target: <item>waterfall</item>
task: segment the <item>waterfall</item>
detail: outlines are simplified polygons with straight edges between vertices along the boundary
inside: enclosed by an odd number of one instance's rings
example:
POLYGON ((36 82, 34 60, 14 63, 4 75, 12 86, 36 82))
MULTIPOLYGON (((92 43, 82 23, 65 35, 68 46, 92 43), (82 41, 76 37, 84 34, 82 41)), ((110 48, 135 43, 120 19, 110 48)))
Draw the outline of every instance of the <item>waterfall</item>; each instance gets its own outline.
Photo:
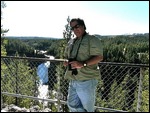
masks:
MULTIPOLYGON (((37 74, 39 77, 40 83, 38 89, 39 93, 38 98, 47 99, 48 99, 48 83, 47 85, 48 81, 48 69, 50 66, 50 61, 46 61, 46 62, 39 65, 37 69, 37 74)), ((44 106, 47 106, 47 101, 44 101, 44 103, 41 99, 39 102, 44 104, 44 106)))

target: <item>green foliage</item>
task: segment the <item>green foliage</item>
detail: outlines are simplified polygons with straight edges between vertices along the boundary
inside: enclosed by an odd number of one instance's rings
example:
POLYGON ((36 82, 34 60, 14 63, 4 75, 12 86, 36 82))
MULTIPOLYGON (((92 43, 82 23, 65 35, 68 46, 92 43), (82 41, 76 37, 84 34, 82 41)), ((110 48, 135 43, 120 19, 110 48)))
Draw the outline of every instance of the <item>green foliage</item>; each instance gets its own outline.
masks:
POLYGON ((122 35, 122 36, 109 37, 105 37, 101 36, 100 38, 103 40, 104 50, 104 60, 102 61, 108 62, 131 63, 143 63, 148 64, 149 62, 149 57, 148 59, 149 51, 149 38, 146 33, 142 35, 138 35, 126 36, 122 35), (139 53, 143 53, 142 54, 140 58, 139 53))
POLYGON ((141 107, 141 111, 149 112, 149 81, 148 83, 149 79, 149 70, 145 70, 147 71, 144 71, 143 81, 142 82, 143 84, 142 89, 143 87, 142 96, 142 100, 141 107))
MULTIPOLYGON (((110 37, 102 36, 100 37, 104 46, 103 54, 104 56, 104 62, 110 62, 129 63, 141 63, 148 64, 149 62, 149 37, 146 37, 148 36, 144 34, 139 36, 138 35, 128 36, 120 36, 110 37)), ((9 41, 7 45, 6 46, 6 51, 8 54, 9 55, 14 55, 14 54, 17 50, 20 55, 25 54, 27 55, 25 56, 31 56, 38 57, 38 55, 32 52, 35 50, 43 50, 48 52, 45 54, 51 55, 58 59, 60 58, 63 59, 64 57, 65 46, 70 38, 69 35, 70 37, 71 32, 69 29, 69 27, 67 27, 63 34, 64 34, 64 39, 29 39, 20 40, 14 39, 15 40, 9 39, 8 38, 9 41)), ((68 26, 70 25, 65 25, 68 26)), ((71 37, 73 36, 72 34, 71 37)))
POLYGON ((1 45, 1 55, 6 56, 7 53, 4 45, 1 45))
MULTIPOLYGON (((1 25, 1 55, 2 55, 6 56, 7 52, 6 51, 5 46, 7 43, 7 41, 4 37, 5 33, 9 32, 7 31, 9 30, 3 29, 3 25, 1 25)), ((4 1, 1 1, 1 21, 3 19, 2 16, 2 9, 6 7, 6 3, 5 5, 4 1)))
MULTIPOLYGON (((15 59, 14 61, 10 61, 10 60, 5 62, 5 64, 7 64, 8 69, 3 70, 2 74, 2 78, 4 83, 1 84, 5 84, 5 86, 1 86, 2 91, 5 92, 13 93, 18 94, 34 96, 36 87, 35 83, 36 75, 33 75, 33 71, 29 66, 29 62, 23 59, 15 59), (29 88, 28 89, 28 90, 25 89, 29 88)), ((31 99, 27 99, 21 98, 4 96, 3 99, 4 102, 8 104, 13 103, 16 105, 19 105, 21 107, 27 107, 27 108, 31 106, 32 101, 31 99)), ((17 52, 16 55, 17 56, 18 56, 17 52)))
MULTIPOLYGON (((65 25, 65 29, 63 33, 63 38, 65 39, 60 40, 58 48, 59 54, 59 58, 64 59, 64 53, 66 46, 66 45, 68 41, 69 40, 70 40, 72 35, 72 31, 70 30, 70 26, 69 22, 70 24, 70 19, 68 15, 67 22, 68 22, 66 26, 65 25)), ((58 92, 59 92, 64 95, 62 96, 66 98, 67 97, 67 93, 65 92, 67 92, 64 88, 68 89, 66 88, 68 88, 68 84, 66 83, 64 79, 65 67, 64 68, 63 63, 60 63, 57 67, 56 71, 57 70, 58 85, 57 88, 58 86, 58 92)), ((66 106, 64 109, 64 111, 67 111, 68 110, 66 106)))
POLYGON ((65 25, 65 29, 63 33, 63 36, 64 40, 62 40, 60 44, 61 44, 60 48, 61 47, 60 49, 60 54, 61 52, 60 57, 60 58, 64 58, 64 53, 66 46, 67 42, 71 39, 73 35, 71 30, 70 27, 70 17, 68 16, 67 20, 67 24, 65 25))

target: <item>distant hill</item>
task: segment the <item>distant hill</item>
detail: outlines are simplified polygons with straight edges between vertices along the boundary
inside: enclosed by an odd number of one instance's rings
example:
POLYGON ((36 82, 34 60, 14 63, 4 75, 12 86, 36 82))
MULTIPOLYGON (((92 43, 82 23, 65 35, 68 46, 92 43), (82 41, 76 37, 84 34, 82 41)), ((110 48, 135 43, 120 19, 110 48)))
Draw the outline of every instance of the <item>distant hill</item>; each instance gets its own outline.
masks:
MULTIPOLYGON (((14 39, 22 39, 20 40, 27 39, 63 39, 61 38, 48 37, 44 37, 30 36, 5 36, 5 38, 14 39)), ((104 35, 94 34, 94 36, 101 38, 107 38, 105 37, 110 38, 112 38, 116 36, 125 36, 126 35, 131 37, 134 36, 145 36, 149 38, 149 33, 142 33, 144 34, 140 33, 133 33, 135 34, 131 34, 117 35, 104 35)))
POLYGON ((109 38, 112 38, 118 36, 127 36, 131 37, 136 36, 145 36, 149 38, 149 33, 142 33, 144 34, 140 33, 133 33, 135 34, 130 34, 116 35, 103 35, 95 34, 93 35, 99 38, 107 38, 105 37, 109 38))
POLYGON ((20 40, 27 39, 62 39, 60 38, 47 37, 41 37, 29 36, 5 36, 5 38, 14 39, 22 39, 20 40))

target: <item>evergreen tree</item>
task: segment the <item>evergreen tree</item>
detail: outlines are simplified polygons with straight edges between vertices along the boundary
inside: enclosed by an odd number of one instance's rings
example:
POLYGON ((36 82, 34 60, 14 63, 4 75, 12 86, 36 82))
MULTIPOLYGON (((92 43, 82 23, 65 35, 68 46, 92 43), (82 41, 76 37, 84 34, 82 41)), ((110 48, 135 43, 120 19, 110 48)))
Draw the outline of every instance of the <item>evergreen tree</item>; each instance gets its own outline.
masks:
MULTIPOLYGON (((65 68, 63 65, 63 63, 62 63, 58 66, 57 71, 58 73, 59 71, 58 75, 59 87, 60 85, 59 89, 59 93, 60 91, 63 96, 62 99, 66 101, 67 99, 67 95, 68 95, 67 91, 68 87, 68 81, 64 79, 64 74, 66 69, 65 68)), ((64 57, 64 53, 66 46, 66 45, 68 42, 73 36, 72 32, 70 28, 70 17, 68 16, 67 20, 67 24, 65 25, 65 29, 63 33, 63 38, 64 38, 60 43, 60 47, 59 45, 60 49, 59 50, 60 54, 60 58, 62 59, 66 58, 64 57)), ((66 105, 61 106, 63 107, 63 111, 65 111, 65 113, 68 109, 66 105)))
MULTIPOLYGON (((1 25, 1 55, 6 55, 7 54, 6 51, 5 46, 7 43, 7 41, 4 37, 5 33, 9 32, 8 31, 8 29, 6 30, 7 29, 3 29, 3 25, 1 25)), ((6 3, 5 5, 4 1, 1 1, 1 22, 3 18, 2 17, 2 9, 6 7, 6 3)))
MULTIPOLYGON (((6 64, 8 68, 7 68, 4 73, 4 69, 2 73, 4 74, 4 76, 2 81, 3 83, 1 84, 4 84, 1 88, 3 92, 7 92, 17 94, 25 95, 30 96, 34 96, 36 87, 35 80, 37 80, 35 72, 29 66, 29 62, 27 60, 23 59, 10 59, 12 58, 5 60, 5 64, 6 64)), ((32 101, 34 100, 27 98, 21 98, 9 96, 3 96, 3 99, 4 103, 10 104, 14 104, 21 107, 25 107, 29 108, 32 104, 32 101)), ((17 52, 16 55, 17 58, 19 56, 17 52)))

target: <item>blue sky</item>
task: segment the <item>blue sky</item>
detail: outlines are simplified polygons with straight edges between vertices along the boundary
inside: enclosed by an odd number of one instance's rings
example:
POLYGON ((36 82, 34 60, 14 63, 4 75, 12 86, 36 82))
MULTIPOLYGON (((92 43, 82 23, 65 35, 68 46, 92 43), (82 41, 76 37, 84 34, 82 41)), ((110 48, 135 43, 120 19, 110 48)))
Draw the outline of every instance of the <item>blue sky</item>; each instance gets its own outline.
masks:
POLYGON ((2 20, 2 24, 5 29, 9 29, 9 32, 5 35, 8 36, 36 36, 60 38, 63 38, 63 32, 67 23, 67 17, 70 16, 70 18, 79 18, 84 19, 87 28, 87 32, 91 34, 108 35, 119 35, 123 34, 142 33, 149 33, 149 1, 5 1, 7 7, 6 7, 1 11, 3 11, 2 20))

